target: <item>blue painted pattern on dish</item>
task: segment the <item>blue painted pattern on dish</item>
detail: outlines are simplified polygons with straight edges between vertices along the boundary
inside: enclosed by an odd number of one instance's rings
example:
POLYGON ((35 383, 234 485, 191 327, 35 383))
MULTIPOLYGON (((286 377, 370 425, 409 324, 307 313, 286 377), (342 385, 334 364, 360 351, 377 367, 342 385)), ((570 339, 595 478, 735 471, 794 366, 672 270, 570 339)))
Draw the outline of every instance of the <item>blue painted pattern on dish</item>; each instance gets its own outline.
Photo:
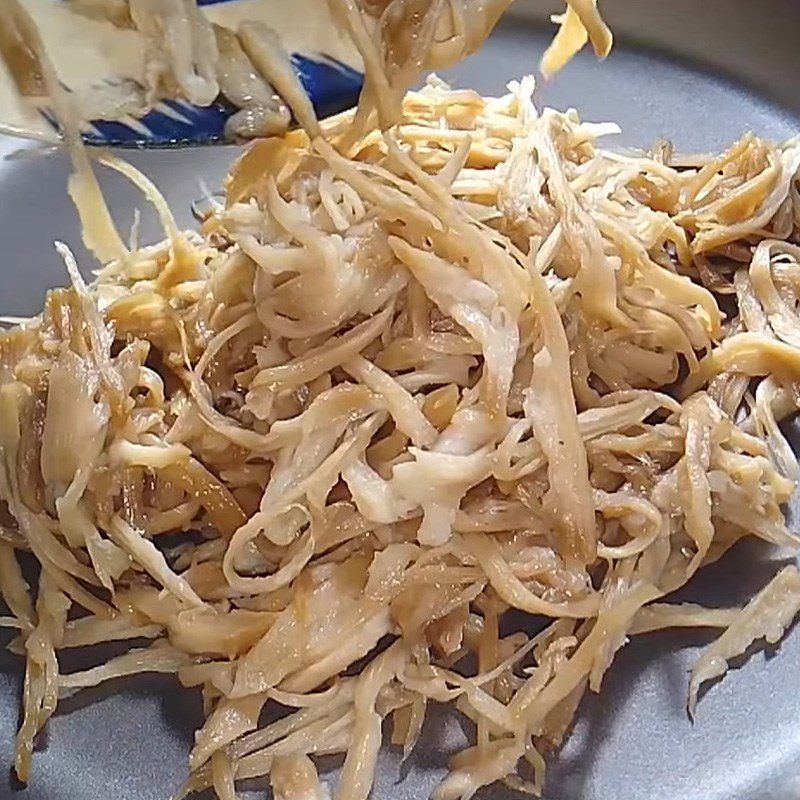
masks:
POLYGON ((305 89, 311 98, 318 116, 326 117, 339 112, 355 104, 363 82, 363 74, 336 60, 322 55, 317 59, 295 53, 290 59, 305 89))
MULTIPOLYGON (((238 109, 222 98, 207 107, 196 106, 180 100, 166 100, 161 103, 167 110, 154 109, 137 121, 148 130, 147 136, 141 128, 135 128, 120 122, 99 120, 91 122, 93 130, 84 133, 86 144, 126 147, 170 147, 214 144, 226 141, 225 123, 238 109)), ((319 116, 325 117, 351 107, 357 100, 363 81, 361 73, 338 61, 322 54, 315 56, 292 54, 291 61, 319 116)), ((48 121, 55 126, 55 119, 43 112, 48 121)), ((205 0, 205 2, 227 2, 227 0, 205 0)))

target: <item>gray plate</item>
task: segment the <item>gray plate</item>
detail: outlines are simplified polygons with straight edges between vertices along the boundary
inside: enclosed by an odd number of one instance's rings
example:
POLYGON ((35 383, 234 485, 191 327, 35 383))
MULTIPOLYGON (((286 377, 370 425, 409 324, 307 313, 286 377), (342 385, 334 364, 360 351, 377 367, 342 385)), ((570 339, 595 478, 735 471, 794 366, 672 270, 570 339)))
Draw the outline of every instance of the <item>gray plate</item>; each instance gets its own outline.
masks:
MULTIPOLYGON (((687 671, 704 639, 695 635, 656 634, 634 641, 622 652, 606 680, 601 696, 588 698, 573 737, 549 771, 547 800, 794 800, 800 796, 800 639, 795 632, 780 646, 780 658, 760 652, 704 696, 694 726, 684 713, 687 671)), ((800 103, 795 84, 800 68, 800 51, 794 42, 800 21, 800 5, 789 0, 645 0, 605 0, 604 7, 620 41, 605 65, 583 55, 539 95, 540 102, 578 108, 586 119, 619 121, 625 129, 618 144, 647 146, 660 137, 670 137, 683 151, 717 148, 749 129, 779 140, 800 131, 800 103)), ((22 800, 164 800, 183 778, 191 734, 200 717, 199 699, 170 681, 145 678, 116 684, 62 704, 35 757, 33 780, 28 790, 14 790, 5 773, 0 774, 0 798, 22 800)), ((74 244, 88 272, 92 264, 80 247, 76 219, 64 190, 67 171, 62 157, 41 155, 0 162, 0 240, 3 244, 0 301, 3 312, 22 314, 38 311, 46 287, 63 282, 63 272, 50 244, 55 237, 74 244)), ((523 1, 481 54, 457 70, 456 80, 487 92, 500 92, 505 81, 534 68, 549 33, 539 25, 543 4, 523 1)), ((384 800, 424 799, 438 780, 447 752, 463 744, 466 735, 454 721, 442 714, 432 719, 410 767, 401 773, 395 753, 385 753, 375 796, 384 800)), ((184 223, 189 221, 188 200, 202 195, 201 182, 215 189, 235 151, 217 148, 184 152, 133 154, 132 160, 155 179, 184 223)), ((745 546, 699 576, 685 596, 711 604, 741 602, 776 571, 779 561, 745 546)), ((0 656, 0 765, 11 764, 21 679, 19 664, 6 655, 0 656)), ((140 201, 130 188, 113 179, 107 181, 108 197, 120 223, 127 225, 140 201)), ((154 221, 145 213, 143 230, 146 240, 158 236, 154 221)), ((483 797, 510 798, 509 792, 494 790, 483 797)), ((16 149, 16 143, 0 142, 5 153, 16 149)))

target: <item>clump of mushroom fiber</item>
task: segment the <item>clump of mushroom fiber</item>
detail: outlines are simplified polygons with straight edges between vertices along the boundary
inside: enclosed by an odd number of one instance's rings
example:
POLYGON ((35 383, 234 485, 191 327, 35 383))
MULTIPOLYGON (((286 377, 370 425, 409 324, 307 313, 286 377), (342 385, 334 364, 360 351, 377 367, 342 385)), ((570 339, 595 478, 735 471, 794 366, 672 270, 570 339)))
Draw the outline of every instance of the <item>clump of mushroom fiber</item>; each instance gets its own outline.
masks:
MULTIPOLYGON (((328 798, 314 761, 327 754, 344 754, 336 798, 368 797, 384 732, 408 756, 432 704, 447 704, 474 724, 474 744, 452 758, 435 800, 463 800, 494 781, 537 794, 587 692, 600 692, 604 676, 628 638, 667 628, 703 627, 719 632, 692 672, 687 702, 694 713, 699 688, 757 640, 777 642, 800 608, 800 573, 787 565, 742 608, 703 608, 671 597, 742 538, 797 550, 783 511, 798 482, 798 464, 780 424, 797 412, 800 371, 798 142, 776 146, 748 134, 720 156, 684 162, 667 147, 646 155, 620 154, 598 143, 616 128, 532 105, 533 79, 513 82, 504 97, 486 97, 432 79, 405 94, 397 118, 383 127, 376 112, 353 111, 252 145, 231 168, 223 201, 206 213, 197 232, 181 232, 151 181, 112 155, 99 160, 130 178, 156 207, 167 237, 152 247, 105 237, 112 256, 88 285, 67 248, 59 244, 72 284, 49 292, 42 314, 0 333, 0 588, 26 671, 16 770, 27 781, 35 738, 62 698, 118 677, 158 671, 202 692, 205 722, 197 732, 184 793, 213 788, 221 800, 234 800, 237 782, 267 777, 278 800, 328 798), (58 659, 65 650, 128 641, 130 649, 89 669, 64 673, 58 659), (20 566, 31 556, 41 567, 34 590, 20 566), (504 634, 508 614, 530 621, 524 629, 504 634)), ((97 194, 76 192, 76 203, 99 203, 97 194)))

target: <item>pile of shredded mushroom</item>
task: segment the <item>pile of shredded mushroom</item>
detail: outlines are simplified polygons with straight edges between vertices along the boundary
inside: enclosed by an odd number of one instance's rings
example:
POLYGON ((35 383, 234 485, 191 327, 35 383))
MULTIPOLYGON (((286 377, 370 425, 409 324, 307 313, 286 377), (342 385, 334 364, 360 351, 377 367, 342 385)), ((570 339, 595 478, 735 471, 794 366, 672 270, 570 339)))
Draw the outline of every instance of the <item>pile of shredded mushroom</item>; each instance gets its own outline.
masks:
POLYGON ((196 736, 185 793, 213 787, 220 800, 234 800, 236 781, 268 775, 276 800, 327 798, 313 759, 326 754, 346 754, 335 797, 356 800, 370 794, 385 719, 394 745, 412 751, 431 703, 448 703, 476 725, 475 744, 453 758, 434 798, 463 800, 493 781, 539 794, 548 757, 567 736, 586 690, 596 692, 627 637, 665 628, 703 626, 721 630, 691 673, 688 705, 693 712, 700 687, 758 639, 776 642, 800 608, 800 572, 788 565, 742 609, 710 609, 670 601, 669 596, 745 536, 795 549, 782 510, 796 487, 799 466, 779 426, 800 403, 800 198, 796 182, 800 143, 776 147, 749 134, 718 158, 676 164, 668 148, 641 158, 598 148, 597 138, 616 129, 532 105, 533 80, 526 77, 498 99, 450 88, 434 78, 404 97, 399 125, 372 127, 378 104, 253 145, 231 169, 223 204, 206 214, 199 233, 180 231, 152 183, 112 155, 101 163, 128 176, 157 208, 167 235, 161 245, 124 247, 111 231, 90 183, 73 182, 73 197, 95 221, 87 241, 109 261, 88 287, 62 244, 72 287, 50 291, 42 316, 0 334, 0 586, 8 613, 0 624, 19 630, 11 648, 26 658, 23 719, 17 741, 17 775, 27 781, 35 739, 61 698, 116 677, 146 672, 174 673, 182 685, 202 689, 206 721, 196 736), (111 641, 130 641, 129 651, 85 671, 62 673, 59 652, 111 641), (510 611, 530 615, 526 629, 503 635, 502 618, 510 611), (30 554, 41 569, 34 592, 22 570, 30 554))

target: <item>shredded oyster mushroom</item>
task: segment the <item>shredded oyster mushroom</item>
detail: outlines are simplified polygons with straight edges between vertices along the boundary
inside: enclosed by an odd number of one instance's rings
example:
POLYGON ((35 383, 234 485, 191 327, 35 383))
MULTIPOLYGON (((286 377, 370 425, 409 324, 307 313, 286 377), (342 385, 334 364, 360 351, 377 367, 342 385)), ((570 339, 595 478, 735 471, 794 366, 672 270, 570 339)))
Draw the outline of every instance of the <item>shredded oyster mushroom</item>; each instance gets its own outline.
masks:
MULTIPOLYGON (((143 72, 137 79, 106 82, 102 91, 91 89, 76 92, 72 99, 79 118, 88 124, 97 119, 130 121, 149 113, 161 100, 181 98, 196 106, 208 106, 221 97, 237 109, 225 123, 225 136, 233 141, 284 134, 291 121, 290 108, 300 126, 318 136, 315 112, 278 34, 265 23, 244 14, 233 29, 214 24, 205 15, 198 0, 64 0, 74 14, 139 32, 143 51, 143 72)), ((350 143, 358 139, 376 119, 381 130, 395 124, 402 97, 424 71, 445 69, 478 50, 512 0, 322 0, 328 5, 332 18, 350 39, 362 61, 365 78, 356 120, 350 124, 350 143)), ((596 8, 597 0, 566 0, 566 13, 552 18, 560 27, 539 66, 546 77, 563 67, 588 41, 601 59, 611 50, 612 36, 596 8)), ((44 97, 51 93, 29 32, 19 22, 21 0, 0 0, 0 6, 10 21, 0 33, 0 56, 23 97, 44 97)))
POLYGON ((385 719, 392 722, 392 742, 411 751, 430 705, 447 702, 476 724, 475 744, 455 756, 435 798, 466 798, 494 781, 540 794, 548 755, 564 741, 586 691, 597 691, 627 637, 670 627, 722 628, 692 675, 690 699, 757 638, 777 641, 800 606, 797 569, 785 568, 743 609, 707 609, 668 598, 743 537, 796 549, 782 510, 795 488, 797 464, 778 424, 798 408, 797 141, 776 147, 749 135, 718 159, 680 169, 663 157, 621 155, 599 147, 597 138, 616 129, 532 105, 533 79, 514 82, 503 97, 488 98, 431 80, 403 98, 398 124, 352 137, 356 111, 250 146, 228 175, 225 203, 204 218, 199 232, 180 232, 152 183, 112 156, 101 162, 129 177, 156 206, 167 233, 164 243, 123 250, 86 286, 68 249, 60 245, 73 285, 49 292, 43 314, 0 334, 0 593, 9 612, 0 623, 19 632, 11 647, 27 659, 16 771, 27 781, 35 737, 63 697, 113 678, 147 671, 174 674, 185 687, 201 687, 207 720, 197 734, 184 793, 208 789, 233 800, 239 780, 268 776, 276 798, 328 798, 314 760, 329 753, 346 754, 335 798, 367 798, 372 785, 385 719), (84 671, 61 673, 59 651, 111 641, 132 643, 131 650, 84 671), (530 615, 536 633, 501 634, 500 620, 512 610, 530 615), (30 588, 21 565, 31 555, 42 567, 37 589, 30 588), (718 301, 733 285, 738 308, 726 318, 718 301), (265 725, 261 712, 277 705, 284 713, 265 725))

